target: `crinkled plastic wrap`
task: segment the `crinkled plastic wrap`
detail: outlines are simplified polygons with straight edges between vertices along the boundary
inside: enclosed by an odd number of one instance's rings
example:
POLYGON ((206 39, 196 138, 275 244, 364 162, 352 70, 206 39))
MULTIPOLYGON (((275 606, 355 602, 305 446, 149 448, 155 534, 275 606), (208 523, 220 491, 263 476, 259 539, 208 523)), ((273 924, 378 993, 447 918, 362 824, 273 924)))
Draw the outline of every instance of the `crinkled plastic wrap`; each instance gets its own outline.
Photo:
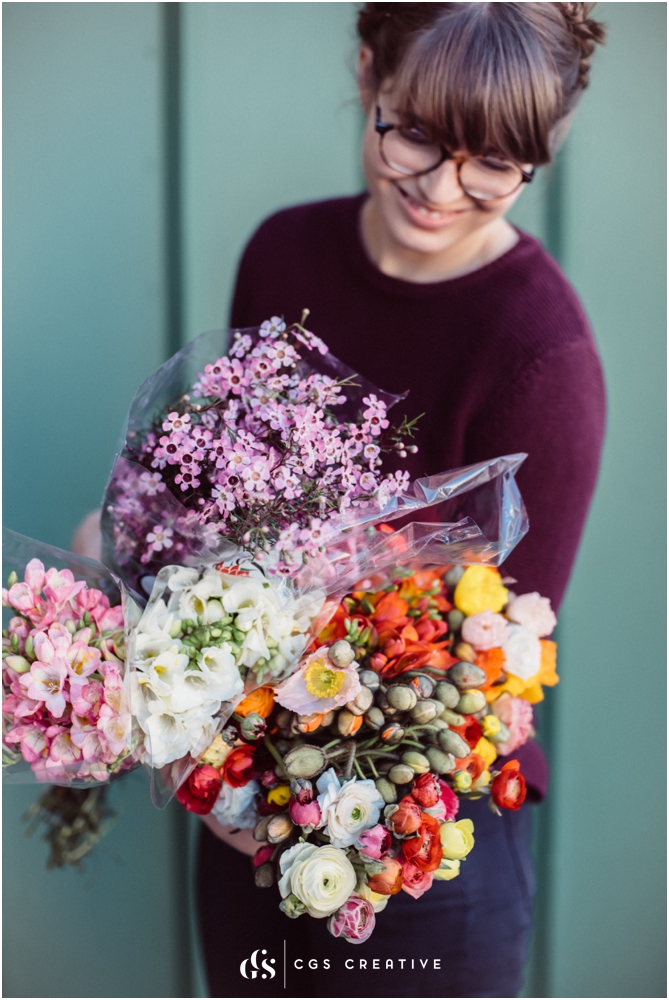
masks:
MULTIPOLYGON (((169 490, 147 492, 145 485, 148 468, 137 462, 137 445, 156 425, 158 419, 190 392, 199 372, 226 351, 230 333, 218 330, 195 339, 143 383, 130 409, 123 446, 116 460, 105 494, 103 510, 103 548, 105 561, 133 590, 151 596, 139 629, 153 628, 167 645, 169 629, 175 627, 175 597, 169 582, 181 570, 203 575, 207 567, 217 566, 222 573, 262 575, 279 605, 284 608, 311 603, 311 621, 302 648, 322 629, 344 595, 367 577, 391 573, 394 567, 481 563, 498 566, 528 530, 527 515, 514 477, 525 455, 503 456, 415 481, 406 491, 395 493, 384 506, 351 506, 340 517, 327 522, 328 533, 322 553, 307 560, 287 578, 276 573, 278 553, 252 554, 241 550, 219 533, 216 522, 204 523, 169 490), (167 545, 146 561, 144 540, 158 529, 168 533, 167 545), (390 524, 395 531, 377 531, 380 524, 390 524)), ((260 679, 251 671, 245 673, 244 690, 231 698, 213 698, 217 712, 197 732, 189 751, 164 763, 156 747, 163 741, 162 732, 152 738, 150 730, 155 720, 140 719, 145 735, 145 760, 154 761, 151 769, 154 802, 164 806, 197 762, 207 743, 224 725, 241 698, 262 683, 279 681, 298 664, 298 651, 280 673, 260 679)), ((363 397, 373 393, 389 407, 402 398, 380 391, 328 353, 310 350, 299 366, 305 373, 318 372, 347 382, 346 401, 337 416, 356 422, 363 407, 363 397)), ((133 675, 150 668, 138 648, 138 633, 132 634, 128 646, 133 675)), ((180 655, 185 655, 181 643, 189 638, 180 633, 176 642, 180 655)), ((148 676, 142 680, 149 692, 153 684, 148 676)), ((242 331, 257 339, 258 329, 242 331)))
POLYGON ((11 596, 22 608, 3 606, 3 782, 18 784, 37 782, 85 788, 119 778, 140 765, 136 752, 140 733, 130 717, 130 670, 124 657, 125 641, 123 621, 127 630, 138 622, 142 609, 110 571, 96 561, 39 542, 3 528, 3 580, 6 584, 12 572, 18 577, 19 590, 3 592, 3 598, 11 596), (38 560, 43 565, 45 577, 41 581, 38 560), (25 585, 26 574, 33 586, 25 585), (122 618, 117 609, 122 604, 122 618))

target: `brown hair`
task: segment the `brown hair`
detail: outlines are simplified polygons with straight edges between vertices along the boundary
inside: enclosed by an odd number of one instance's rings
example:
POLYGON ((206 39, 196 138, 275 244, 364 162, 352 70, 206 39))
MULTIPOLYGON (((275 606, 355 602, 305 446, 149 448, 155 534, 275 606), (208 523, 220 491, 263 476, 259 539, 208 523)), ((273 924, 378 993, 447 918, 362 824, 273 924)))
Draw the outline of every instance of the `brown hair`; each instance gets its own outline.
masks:
POLYGON ((464 149, 476 155, 494 152, 521 163, 539 165, 549 162, 563 132, 565 122, 588 83, 590 59, 596 44, 604 39, 604 25, 589 18, 593 3, 436 3, 365 3, 358 16, 358 34, 373 53, 372 81, 376 88, 391 77, 397 86, 399 116, 408 124, 419 124, 431 137, 452 149, 464 149))

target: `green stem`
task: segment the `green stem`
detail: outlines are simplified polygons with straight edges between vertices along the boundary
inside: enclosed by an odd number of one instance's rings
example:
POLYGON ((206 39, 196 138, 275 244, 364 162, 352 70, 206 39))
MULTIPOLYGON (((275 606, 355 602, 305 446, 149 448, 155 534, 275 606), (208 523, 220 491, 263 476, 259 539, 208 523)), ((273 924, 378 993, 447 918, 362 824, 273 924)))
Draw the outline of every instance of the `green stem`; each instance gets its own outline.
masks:
POLYGON ((278 751, 274 746, 270 740, 269 736, 265 735, 263 739, 264 744, 271 754, 277 763, 283 768, 284 764, 283 760, 278 751))
POLYGON ((360 766, 357 760, 358 759, 354 759, 353 763, 359 777, 364 780, 365 779, 365 775, 360 766))
POLYGON ((374 778, 378 779, 379 775, 376 769, 372 758, 370 757, 367 762, 373 774, 374 778))
POLYGON ((321 749, 325 752, 331 748, 335 746, 341 742, 341 738, 337 738, 324 745, 321 749))

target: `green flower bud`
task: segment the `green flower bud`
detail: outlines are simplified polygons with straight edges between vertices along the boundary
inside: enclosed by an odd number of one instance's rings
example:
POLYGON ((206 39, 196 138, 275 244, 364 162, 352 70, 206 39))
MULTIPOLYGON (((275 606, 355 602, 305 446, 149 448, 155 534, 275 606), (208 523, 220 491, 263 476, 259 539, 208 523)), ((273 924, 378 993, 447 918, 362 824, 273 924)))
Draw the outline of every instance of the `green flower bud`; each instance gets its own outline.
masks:
POLYGON ((14 632, 11 636, 10 644, 13 651, 17 653, 19 649, 19 636, 14 632))
POLYGON ((450 668, 447 673, 448 680, 456 686, 461 691, 478 688, 486 682, 486 675, 484 671, 476 665, 464 661, 460 661, 450 668))
POLYGON ((411 750, 404 753, 401 758, 402 764, 407 765, 412 769, 415 774, 427 773, 430 769, 430 764, 428 758, 423 754, 419 752, 411 750))
POLYGON ((24 650, 27 657, 34 659, 34 637, 30 635, 25 639, 24 645, 24 650))
POLYGON ((256 887, 265 888, 269 888, 275 883, 275 872, 274 865, 268 861, 257 867, 254 871, 254 879, 256 887))
POLYGON ((383 777, 376 779, 375 785, 377 789, 386 803, 391 805, 397 801, 397 795, 396 788, 393 782, 383 777))
POLYGON ((428 724, 438 716, 442 710, 441 703, 427 699, 418 702, 410 712, 411 719, 418 725, 428 724))
POLYGON ((314 778, 323 772, 327 765, 327 758, 321 747, 307 744, 295 747, 286 754, 284 761, 286 772, 290 778, 314 778))
POLYGON ((452 754, 444 752, 436 747, 429 747, 426 751, 426 757, 428 758, 432 770, 439 774, 446 774, 451 772, 455 766, 455 760, 452 754))
POLYGON ((174 620, 168 630, 170 637, 177 638, 181 636, 182 626, 182 621, 178 619, 174 620))
POLYGON ((381 729, 385 723, 385 718, 380 708, 373 706, 365 713, 365 721, 369 727, 375 730, 381 729))
POLYGON ((434 693, 434 697, 443 704, 445 708, 454 709, 459 701, 460 695, 459 691, 454 685, 444 681, 440 681, 437 685, 434 693))
POLYGON ((393 765, 388 774, 388 778, 396 785, 405 785, 412 781, 414 777, 414 771, 412 767, 405 763, 393 765))
POLYGON ((447 586, 452 588, 455 587, 464 573, 464 567, 460 566, 454 566, 444 575, 444 581, 447 586))
POLYGON ((458 703, 457 711, 464 715, 472 715, 479 712, 486 707, 487 704, 485 696, 480 690, 473 689, 464 691, 458 703))
POLYGON ((335 667, 344 668, 349 666, 353 661, 355 657, 355 653, 351 644, 346 639, 341 639, 334 643, 330 648, 328 652, 329 658, 335 667))
POLYGON ((299 900, 294 894, 291 894, 280 901, 279 908, 289 917, 294 919, 307 912, 306 905, 299 900))
POLYGON ((465 724, 465 720, 462 715, 449 709, 444 709, 439 718, 450 726, 458 727, 465 724))
POLYGON ((411 711, 417 703, 417 696, 415 691, 407 685, 395 684, 388 688, 386 694, 388 702, 390 706, 401 712, 411 711))
POLYGON ((13 570, 9 575, 7 579, 7 587, 10 588, 14 585, 19 582, 18 574, 13 570))
POLYGON ((438 739, 441 749, 457 758, 463 758, 469 756, 470 752, 469 746, 464 739, 452 730, 441 730, 438 735, 438 739))
POLYGON ((20 655, 9 655, 4 658, 4 664, 18 674, 22 674, 28 672, 31 666, 30 662, 20 655))
POLYGON ((458 609, 453 608, 448 614, 447 619, 450 630, 454 632, 460 629, 465 617, 464 613, 458 609))
POLYGON ((284 813, 272 816, 268 822, 266 834, 268 843, 273 844, 277 844, 288 838, 292 833, 294 826, 288 815, 284 813))
POLYGON ((243 738, 250 741, 254 741, 261 738, 265 734, 267 726, 265 719, 257 713, 249 713, 240 724, 240 733, 243 738))

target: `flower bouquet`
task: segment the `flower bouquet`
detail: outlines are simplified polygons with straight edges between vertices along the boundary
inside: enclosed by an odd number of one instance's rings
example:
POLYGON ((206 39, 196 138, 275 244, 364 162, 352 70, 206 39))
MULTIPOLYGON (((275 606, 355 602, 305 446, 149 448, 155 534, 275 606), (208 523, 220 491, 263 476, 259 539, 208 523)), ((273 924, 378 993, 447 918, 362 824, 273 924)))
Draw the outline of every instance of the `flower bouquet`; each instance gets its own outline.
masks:
POLYGON ((130 410, 124 444, 110 477, 103 508, 104 560, 134 589, 150 595, 144 615, 128 643, 133 673, 133 710, 143 734, 140 754, 152 773, 154 802, 163 805, 181 784, 243 696, 265 682, 279 683, 289 677, 305 648, 333 614, 341 597, 363 576, 396 562, 399 545, 406 559, 437 560, 459 554, 492 562, 504 557, 526 530, 526 520, 513 475, 524 456, 512 456, 418 481, 410 487, 407 473, 382 471, 383 456, 406 457, 415 421, 404 420, 392 427, 386 412, 400 398, 379 391, 332 356, 323 342, 301 324, 286 325, 275 317, 252 330, 205 334, 179 352, 142 386, 130 410), (407 515, 408 523, 393 535, 373 530, 375 523, 407 515), (437 504, 442 521, 423 524, 416 519, 421 512, 437 504), (463 495, 474 511, 486 511, 481 524, 462 514, 463 495))
POLYGON ((212 813, 221 823, 254 828, 254 836, 262 844, 254 858, 256 884, 264 888, 278 882, 285 914, 327 918, 330 932, 355 944, 367 940, 374 928, 376 915, 399 890, 419 898, 437 881, 454 879, 475 843, 472 820, 457 818, 459 799, 487 797, 493 811, 520 808, 526 796, 525 781, 516 760, 499 761, 533 736, 531 703, 542 698, 542 684, 555 685, 555 644, 545 639, 556 623, 548 601, 537 594, 512 595, 495 567, 475 565, 413 570, 399 566, 383 580, 368 580, 344 598, 335 614, 286 681, 258 689, 238 705, 231 724, 215 740, 177 794, 183 807, 200 814, 212 813))
POLYGON ((136 729, 132 723, 125 653, 124 610, 118 585, 102 565, 5 530, 3 534, 4 562, 8 571, 7 588, 2 591, 3 608, 8 609, 2 635, 3 735, 3 779, 12 782, 35 781, 60 786, 43 796, 33 812, 47 822, 52 849, 52 865, 77 860, 99 839, 101 821, 109 815, 98 789, 138 766, 136 729))

